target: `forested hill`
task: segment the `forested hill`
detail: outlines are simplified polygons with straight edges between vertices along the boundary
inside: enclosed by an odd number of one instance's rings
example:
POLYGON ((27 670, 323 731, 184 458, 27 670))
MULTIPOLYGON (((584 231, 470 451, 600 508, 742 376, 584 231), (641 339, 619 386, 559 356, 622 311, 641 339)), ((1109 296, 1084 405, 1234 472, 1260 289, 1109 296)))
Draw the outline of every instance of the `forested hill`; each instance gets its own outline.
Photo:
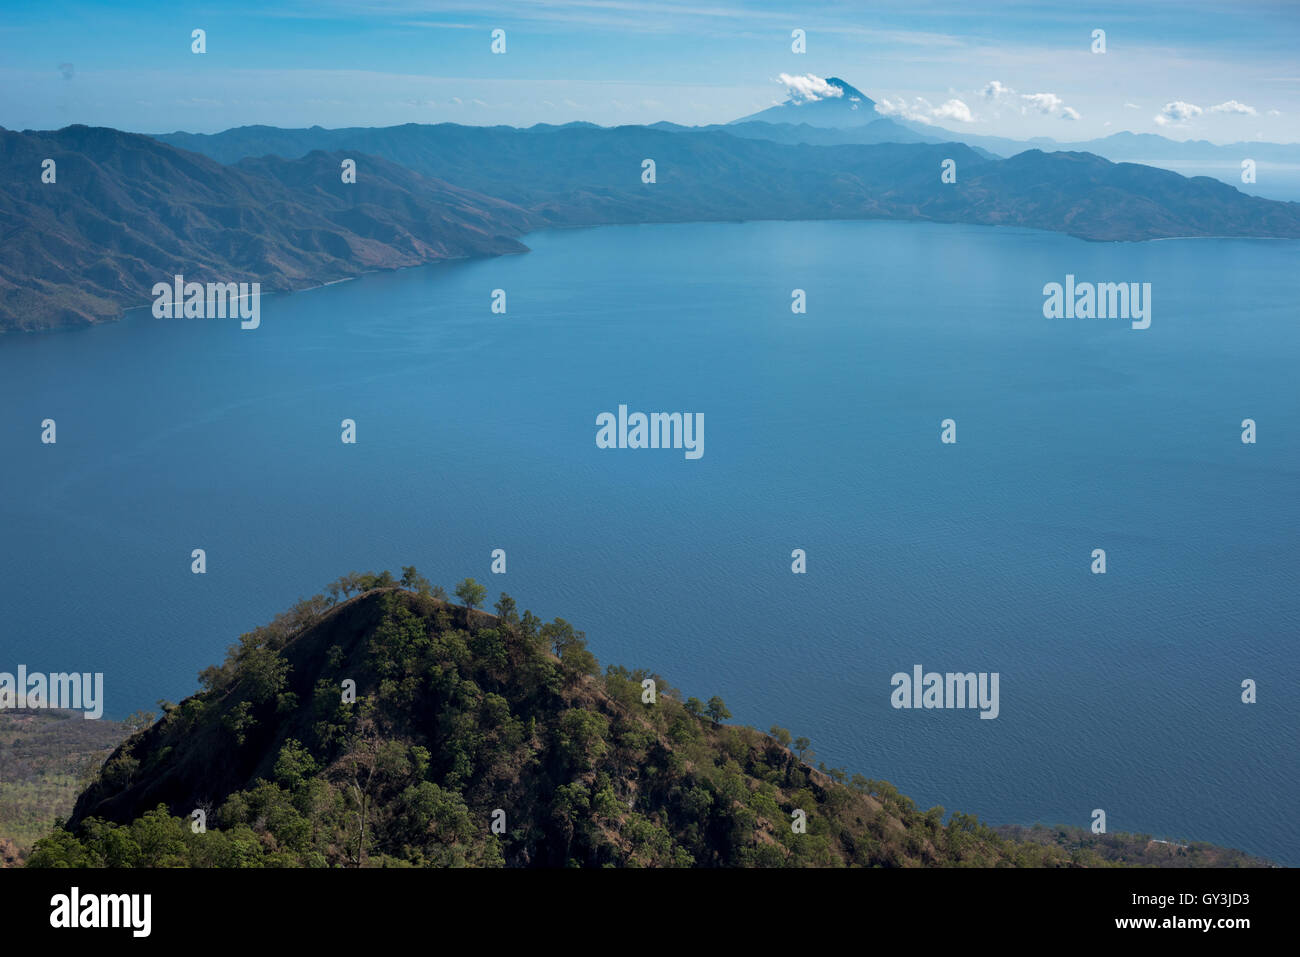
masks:
MULTIPOLYGON (((723 699, 684 697, 657 675, 611 666, 601 673, 582 633, 560 618, 545 624, 502 594, 492 615, 481 611, 486 589, 469 579, 456 588, 457 605, 408 567, 399 583, 390 573, 348 575, 232 645, 224 663, 200 674, 203 689, 124 741, 80 797, 68 824, 39 842, 27 866, 710 866, 971 865, 1060 866, 1145 862, 1146 840, 1106 835, 1107 848, 1090 848, 1087 837, 1055 832, 1037 841, 1004 838, 969 815, 919 810, 888 783, 810 767, 807 742, 775 727, 769 734, 724 723, 729 716, 723 699)), ((1235 853, 1195 844, 1179 857, 1180 865, 1261 863, 1235 853)))

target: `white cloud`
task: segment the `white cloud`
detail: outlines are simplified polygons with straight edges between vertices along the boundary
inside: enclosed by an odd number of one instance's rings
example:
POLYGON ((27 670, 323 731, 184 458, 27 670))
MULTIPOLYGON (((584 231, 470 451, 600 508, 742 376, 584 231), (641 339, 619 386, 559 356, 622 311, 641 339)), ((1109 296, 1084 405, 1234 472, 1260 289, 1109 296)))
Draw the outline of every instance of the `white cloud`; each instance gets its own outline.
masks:
POLYGON ((1072 121, 1080 118, 1078 111, 1065 105, 1060 96, 1050 93, 1018 94, 1016 90, 996 80, 990 80, 979 93, 983 98, 997 103, 1011 105, 1023 116, 1029 109, 1045 115, 1056 115, 1063 119, 1072 121))
POLYGON ((936 119, 946 119, 966 123, 970 123, 974 121, 969 107, 962 101, 958 99, 950 99, 931 112, 936 119))
POLYGON ((785 85, 791 99, 797 102, 812 102, 822 99, 843 96, 843 90, 828 83, 823 79, 812 74, 792 75, 781 73, 778 80, 785 85))
POLYGON ((1182 101, 1173 101, 1168 103, 1162 108, 1161 112, 1154 117, 1154 121, 1160 126, 1173 125, 1181 125, 1205 112, 1201 107, 1182 101))
POLYGON ((927 123, 931 121, 917 108, 909 107, 903 97, 896 101, 884 96, 879 96, 876 102, 877 112, 887 116, 901 116, 905 118, 927 123))
POLYGON ((1137 104, 1129 102, 1125 102, 1124 107, 1128 109, 1132 109, 1137 110, 1142 108, 1137 104))
POLYGON ((976 120, 971 115, 970 108, 960 100, 949 100, 938 108, 923 96, 918 96, 909 103, 901 96, 896 100, 892 100, 885 96, 876 101, 876 112, 883 113, 887 116, 897 116, 929 126, 936 120, 954 120, 968 124, 976 120))
POLYGON ((966 103, 958 99, 951 99, 936 108, 925 97, 915 97, 911 104, 901 97, 895 101, 882 96, 877 102, 877 111, 888 116, 900 116, 906 119, 930 125, 936 120, 949 120, 966 123, 974 122, 974 117, 966 103))
POLYGON ((1229 113, 1245 115, 1256 115, 1256 109, 1233 99, 1214 106, 1210 107, 1210 112, 1219 113, 1229 113))
POLYGON ((1281 116, 1281 111, 1274 109, 1272 109, 1267 112, 1267 116, 1281 116))
POLYGON ((1021 113, 1024 113, 1026 107, 1046 116, 1055 116, 1068 121, 1075 121, 1081 118, 1079 112, 1073 108, 1065 105, 1061 97, 1053 93, 1035 93, 1031 94, 1019 94, 1022 105, 1021 113))
POLYGON ((1049 115, 1061 109, 1064 105, 1060 97, 1051 93, 1039 93, 1035 94, 1022 94, 1021 98, 1031 108, 1045 115, 1049 115))

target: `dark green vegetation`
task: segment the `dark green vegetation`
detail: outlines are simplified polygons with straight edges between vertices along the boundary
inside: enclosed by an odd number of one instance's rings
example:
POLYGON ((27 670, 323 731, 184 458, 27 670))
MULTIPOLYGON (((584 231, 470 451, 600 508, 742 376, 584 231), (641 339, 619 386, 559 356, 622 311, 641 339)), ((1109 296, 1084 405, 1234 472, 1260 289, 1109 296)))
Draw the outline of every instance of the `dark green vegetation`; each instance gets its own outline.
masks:
POLYGON ((128 725, 102 719, 86 720, 80 711, 36 709, 0 710, 0 867, 21 862, 36 839, 48 833, 57 818, 66 818, 79 794, 92 780, 107 756, 128 733, 128 725))
POLYGON ((1108 863, 1093 850, 1005 838, 968 815, 920 810, 888 783, 808 766, 810 742, 778 727, 769 733, 722 724, 730 715, 721 697, 684 698, 659 676, 612 665, 602 673, 582 634, 561 618, 546 624, 502 593, 492 615, 471 608, 484 600, 484 587, 469 579, 457 586, 458 606, 409 567, 399 581, 390 574, 352 574, 240 639, 222 664, 200 674, 203 689, 124 742, 81 796, 67 824, 37 844, 30 866, 872 866, 1070 866, 1108 863), (203 811, 208 828, 200 834, 190 825, 194 811, 203 811), (794 833, 796 811, 806 813, 806 833, 794 833))
POLYGON ((1031 227, 1100 241, 1207 236, 1300 237, 1300 204, 1259 200, 1213 179, 1109 161, 1085 152, 1024 151, 1006 160, 960 143, 941 142, 881 118, 848 130, 756 122, 699 129, 660 124, 651 127, 537 126, 527 129, 446 124, 328 130, 244 127, 213 135, 177 133, 154 138, 107 129, 73 126, 54 132, 0 130, 0 223, 5 238, 0 259, 0 331, 45 329, 117 318, 123 309, 151 304, 153 286, 179 273, 196 282, 261 282, 263 292, 296 290, 373 271, 457 258, 526 251, 518 237, 547 226, 766 219, 886 219, 1031 227), (957 163, 957 183, 940 183, 941 164, 949 158, 957 163), (41 182, 41 163, 48 157, 57 163, 56 183, 41 182), (341 182, 342 160, 356 161, 356 183, 341 182), (656 183, 642 182, 642 161, 656 162, 656 183))

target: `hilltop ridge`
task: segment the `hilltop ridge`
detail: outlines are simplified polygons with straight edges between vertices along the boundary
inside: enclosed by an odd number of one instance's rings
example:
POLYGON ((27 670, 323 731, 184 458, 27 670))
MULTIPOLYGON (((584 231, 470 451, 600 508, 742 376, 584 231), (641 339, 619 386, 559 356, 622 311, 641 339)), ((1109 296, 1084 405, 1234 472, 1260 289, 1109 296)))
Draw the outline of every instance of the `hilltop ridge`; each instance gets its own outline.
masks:
MULTIPOLYGON (((612 665, 602 673, 581 632, 561 618, 545 624, 502 593, 493 615, 478 610, 486 590, 469 578, 457 588, 460 606, 408 567, 400 582, 388 573, 348 575, 232 644, 224 663, 201 673, 202 689, 123 742, 79 800, 67 824, 38 843, 28 866, 1028 866, 1079 866, 1148 862, 1146 840, 1107 835, 1105 849, 1059 829, 1035 841, 1007 838, 967 814, 920 809, 886 782, 810 765, 809 743, 776 726, 768 733, 724 723, 730 715, 722 699, 685 697, 656 674, 612 665)), ((1180 865, 1262 862, 1203 844, 1181 851, 1180 865)))

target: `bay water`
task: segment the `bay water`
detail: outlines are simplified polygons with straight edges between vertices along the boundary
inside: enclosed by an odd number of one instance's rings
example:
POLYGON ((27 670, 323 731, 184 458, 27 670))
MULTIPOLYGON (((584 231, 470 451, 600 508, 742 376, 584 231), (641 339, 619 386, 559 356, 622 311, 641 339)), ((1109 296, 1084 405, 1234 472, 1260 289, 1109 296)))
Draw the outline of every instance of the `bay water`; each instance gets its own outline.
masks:
POLYGON ((809 736, 818 762, 892 782, 924 808, 938 803, 998 823, 1088 824, 1104 808, 1109 830, 1218 842, 1300 866, 1300 696, 1296 670, 1300 615, 1300 242, 1208 240, 1100 244, 1024 229, 886 222, 765 222, 605 227, 533 233, 528 254, 378 274, 301 293, 262 298, 260 329, 241 331, 238 320, 156 320, 147 308, 95 329, 0 339, 0 573, 4 602, 0 670, 104 672, 109 717, 185 697, 230 642, 344 572, 412 565, 445 588, 470 575, 547 619, 561 615, 582 629, 600 661, 656 670, 688 696, 722 695, 737 722, 809 736), (596 416, 628 410, 703 414, 704 456, 689 460, 681 449, 598 449, 596 416), (1044 284, 1076 281, 1151 283, 1151 323, 1043 317, 1044 284), (893 708, 891 675, 924 671, 999 673, 999 711, 893 708), (57 420, 57 445, 39 442, 45 418, 57 420), (207 574, 190 573, 194 548, 206 550, 207 574), (356 445, 340 442, 342 419, 356 421, 356 445), (1257 443, 1241 443, 1244 418, 1257 421, 1257 443), (489 571, 496 548, 507 552, 506 575, 489 571), (792 574, 793 549, 806 551, 807 574, 792 574), (940 442, 942 420, 955 420, 956 444, 940 442), (1244 680, 1257 681, 1258 703, 1241 702, 1244 680), (506 291, 506 315, 490 311, 494 289, 506 291), (1091 573, 1095 548, 1106 550, 1106 574, 1091 573), (791 312, 794 289, 805 291, 807 313, 791 312))

